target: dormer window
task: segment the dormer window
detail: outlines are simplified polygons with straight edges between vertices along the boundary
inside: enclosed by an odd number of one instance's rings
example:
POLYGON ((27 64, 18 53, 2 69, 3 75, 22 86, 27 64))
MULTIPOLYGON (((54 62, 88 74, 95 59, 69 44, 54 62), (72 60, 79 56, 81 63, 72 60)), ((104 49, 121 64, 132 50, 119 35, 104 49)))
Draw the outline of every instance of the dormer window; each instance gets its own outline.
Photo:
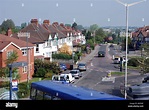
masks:
POLYGON ((58 37, 56 35, 54 38, 54 46, 58 45, 58 37))
POLYGON ((67 33, 67 36, 69 36, 69 33, 67 33))
POLYGON ((50 47, 51 46, 51 42, 50 38, 47 42, 47 46, 50 47))
POLYGON ((52 39, 51 34, 49 34, 49 38, 47 42, 47 45, 48 47, 52 45, 51 44, 52 39))
POLYGON ((57 38, 58 37, 58 33, 56 33, 57 38))

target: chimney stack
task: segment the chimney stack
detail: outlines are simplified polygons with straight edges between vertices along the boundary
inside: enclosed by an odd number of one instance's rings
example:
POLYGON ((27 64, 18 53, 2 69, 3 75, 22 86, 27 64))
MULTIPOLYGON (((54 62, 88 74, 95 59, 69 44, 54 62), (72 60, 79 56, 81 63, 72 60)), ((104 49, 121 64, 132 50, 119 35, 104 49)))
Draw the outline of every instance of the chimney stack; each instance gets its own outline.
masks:
POLYGON ((38 19, 31 19, 31 23, 36 23, 34 24, 38 25, 38 19))
POLYGON ((12 31, 10 27, 7 31, 7 36, 11 37, 12 35, 12 31))
POLYGON ((59 25, 58 22, 53 22, 53 25, 58 26, 59 25))
POLYGON ((43 24, 47 24, 50 25, 50 21, 49 20, 45 20, 44 19, 43 24))

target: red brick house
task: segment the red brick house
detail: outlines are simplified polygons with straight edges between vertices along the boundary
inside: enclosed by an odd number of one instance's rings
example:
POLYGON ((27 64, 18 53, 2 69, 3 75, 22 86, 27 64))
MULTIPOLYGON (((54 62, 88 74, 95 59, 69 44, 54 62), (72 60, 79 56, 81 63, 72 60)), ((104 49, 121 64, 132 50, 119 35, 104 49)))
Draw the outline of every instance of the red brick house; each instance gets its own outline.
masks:
POLYGON ((140 49, 138 48, 142 45, 141 44, 145 43, 149 43, 149 26, 146 26, 138 28, 135 32, 132 33, 132 42, 134 43, 134 47, 137 49, 140 49))
POLYGON ((11 30, 9 30, 7 34, 7 35, 0 34, 0 68, 8 66, 5 63, 5 61, 7 58, 11 53, 11 52, 16 51, 18 55, 18 58, 16 62, 28 62, 28 72, 27 70, 27 66, 22 67, 18 67, 18 73, 19 73, 21 77, 19 81, 22 82, 26 81, 27 79, 27 75, 29 76, 28 78, 31 79, 34 72, 34 45, 30 43, 29 42, 27 47, 27 42, 11 37, 11 30), (28 56, 27 53, 27 48, 28 50, 28 56))

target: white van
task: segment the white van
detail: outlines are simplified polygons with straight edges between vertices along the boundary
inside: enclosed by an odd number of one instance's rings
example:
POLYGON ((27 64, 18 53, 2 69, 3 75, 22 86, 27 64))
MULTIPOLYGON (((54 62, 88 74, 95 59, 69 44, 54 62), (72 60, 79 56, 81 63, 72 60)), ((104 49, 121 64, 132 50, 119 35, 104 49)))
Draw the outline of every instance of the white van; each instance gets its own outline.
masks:
POLYGON ((75 82, 75 78, 72 76, 73 75, 69 73, 65 74, 66 73, 58 75, 53 75, 52 78, 53 81, 63 81, 67 83, 74 83, 75 82))
POLYGON ((64 80, 63 79, 67 81, 69 81, 69 83, 74 83, 75 82, 75 78, 71 75, 73 74, 67 73, 62 73, 64 74, 60 74, 60 80, 64 80))
MULTIPOLYGON (((114 57, 113 62, 113 63, 118 64, 120 63, 120 59, 121 57, 114 57)), ((122 64, 123 63, 125 63, 126 62, 126 58, 124 57, 122 57, 122 64)), ((128 62, 128 59, 127 60, 128 62)))

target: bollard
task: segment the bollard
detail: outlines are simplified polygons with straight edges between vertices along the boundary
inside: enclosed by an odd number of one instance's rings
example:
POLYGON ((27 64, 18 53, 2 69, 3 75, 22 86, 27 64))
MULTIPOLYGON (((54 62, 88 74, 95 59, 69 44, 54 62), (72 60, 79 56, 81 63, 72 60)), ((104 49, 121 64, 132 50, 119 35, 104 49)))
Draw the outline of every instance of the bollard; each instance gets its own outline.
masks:
POLYGON ((110 77, 111 77, 111 72, 109 72, 107 76, 110 77))

